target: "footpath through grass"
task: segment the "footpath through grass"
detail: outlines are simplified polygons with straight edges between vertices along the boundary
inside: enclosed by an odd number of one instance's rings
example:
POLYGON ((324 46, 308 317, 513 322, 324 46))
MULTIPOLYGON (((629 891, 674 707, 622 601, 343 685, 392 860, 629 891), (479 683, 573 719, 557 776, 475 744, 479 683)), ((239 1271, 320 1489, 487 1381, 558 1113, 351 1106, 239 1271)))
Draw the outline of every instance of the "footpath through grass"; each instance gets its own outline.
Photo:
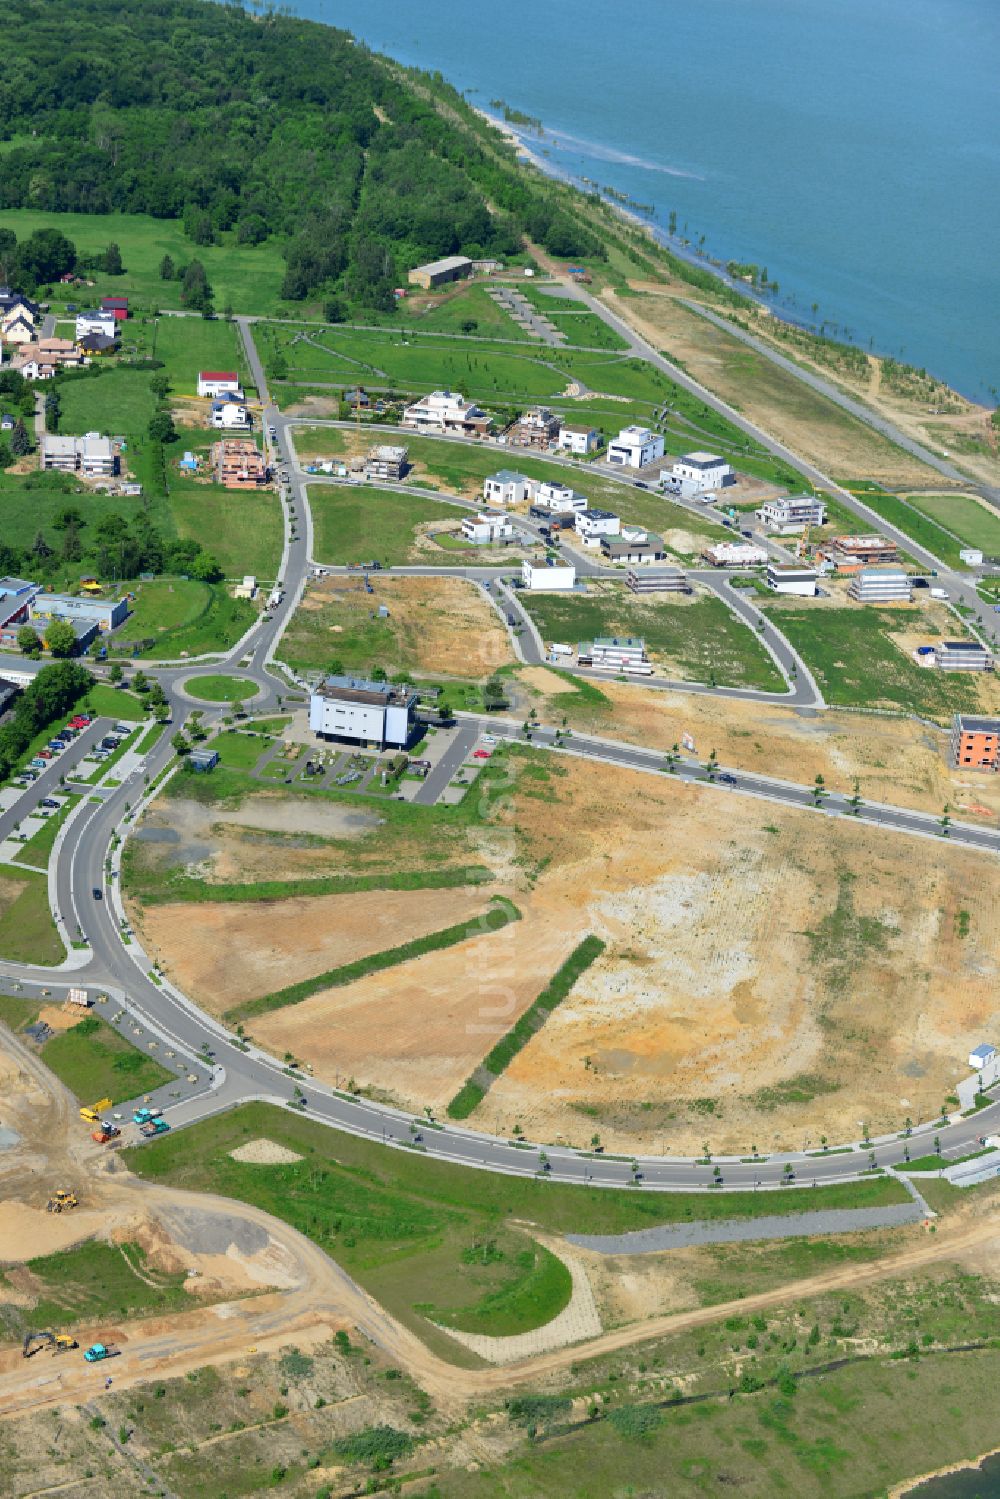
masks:
POLYGON ((447 948, 480 935, 496 932, 521 917, 517 907, 505 897, 494 896, 488 909, 476 917, 381 952, 372 954, 309 979, 303 980, 274 993, 262 996, 226 1011, 227 1020, 244 1020, 301 1002, 321 990, 348 985, 369 974, 379 972, 425 954, 447 948))
POLYGON ((91 1014, 63 1033, 53 1036, 42 1048, 43 1061, 81 1102, 85 1104, 106 1096, 116 1104, 152 1091, 173 1079, 175 1075, 139 1051, 96 1015, 91 1014))

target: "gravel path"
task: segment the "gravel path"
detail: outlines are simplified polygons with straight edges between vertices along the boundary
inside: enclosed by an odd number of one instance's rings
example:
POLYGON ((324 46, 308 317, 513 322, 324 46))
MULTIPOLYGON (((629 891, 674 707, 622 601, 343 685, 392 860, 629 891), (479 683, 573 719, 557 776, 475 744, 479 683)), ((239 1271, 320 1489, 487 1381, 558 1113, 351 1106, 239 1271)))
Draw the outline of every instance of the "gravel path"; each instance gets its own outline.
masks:
POLYGON ((492 1364, 501 1366, 527 1359, 600 1336, 602 1327, 589 1280, 580 1262, 548 1240, 547 1247, 563 1261, 571 1275, 572 1291, 570 1299, 563 1311, 541 1327, 522 1335, 502 1336, 477 1335, 442 1326, 442 1331, 492 1364))
POLYGON ((608 1236, 567 1235, 567 1241, 580 1247, 606 1254, 641 1254, 710 1244, 814 1236, 899 1226, 920 1221, 924 1215, 916 1203, 874 1208, 829 1210, 797 1214, 766 1216, 749 1220, 722 1220, 693 1222, 608 1236))

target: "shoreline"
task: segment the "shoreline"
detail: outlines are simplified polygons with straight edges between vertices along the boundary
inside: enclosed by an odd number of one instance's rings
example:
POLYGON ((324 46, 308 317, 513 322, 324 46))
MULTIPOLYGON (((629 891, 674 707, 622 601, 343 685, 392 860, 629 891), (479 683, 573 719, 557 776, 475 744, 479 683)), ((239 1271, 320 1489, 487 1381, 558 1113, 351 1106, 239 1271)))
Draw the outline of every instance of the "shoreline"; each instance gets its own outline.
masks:
MULTIPOLYGON (((804 319, 778 308, 757 288, 731 275, 722 263, 708 256, 700 255, 658 223, 635 212, 608 195, 598 186, 584 183, 570 172, 556 165, 531 148, 517 128, 466 97, 466 102, 476 114, 500 133, 522 158, 544 175, 584 193, 596 193, 604 204, 631 226, 638 229, 658 247, 693 268, 703 271, 752 306, 762 309, 776 321, 834 345, 838 343, 804 319)), ((935 376, 941 384, 962 400, 987 412, 991 409, 980 400, 963 392, 945 380, 935 376)), ((873 349, 874 356, 882 361, 890 356, 873 349)), ((862 349, 862 344, 844 341, 848 347, 862 349)))
POLYGON ((965 1471, 973 1472, 982 1468, 983 1464, 991 1458, 1000 1456, 1000 1446, 986 1452, 977 1457, 953 1462, 914 1478, 903 1480, 888 1490, 887 1499, 905 1499, 918 1491, 920 1487, 938 1478, 965 1471))

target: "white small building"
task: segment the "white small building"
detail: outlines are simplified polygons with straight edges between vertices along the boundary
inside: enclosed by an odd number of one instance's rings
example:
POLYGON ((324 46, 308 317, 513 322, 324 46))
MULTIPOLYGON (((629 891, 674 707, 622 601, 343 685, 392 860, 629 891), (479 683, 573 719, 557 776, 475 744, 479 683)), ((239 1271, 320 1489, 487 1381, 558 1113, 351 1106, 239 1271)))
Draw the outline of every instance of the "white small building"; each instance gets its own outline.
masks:
POLYGON ((462 521, 462 535, 464 540, 477 545, 497 543, 505 544, 514 539, 514 528, 506 514, 500 513, 481 512, 473 516, 465 516, 462 521))
POLYGON ((231 396, 242 402, 243 394, 238 373, 234 372, 202 371, 198 373, 197 396, 213 398, 221 396, 231 396))
POLYGON ((682 490, 713 491, 734 483, 736 476, 731 465, 721 456, 701 451, 697 451, 680 457, 672 466, 669 475, 682 490))
POLYGON ((538 488, 538 481, 512 470, 502 469, 484 480, 483 492, 485 501, 489 504, 506 507, 521 503, 533 497, 538 488))
POLYGON ((765 548, 748 543, 722 542, 703 550, 702 556, 715 567, 743 567, 763 565, 768 561, 768 554, 765 548))
POLYGON ((968 1059, 968 1065, 975 1070, 980 1070, 993 1061, 997 1055, 997 1048, 991 1044, 986 1043, 978 1046, 970 1052, 968 1059))
POLYGON ((114 312, 97 310, 95 311, 83 311, 77 314, 75 328, 75 338, 77 342, 92 334, 98 334, 112 339, 116 337, 117 325, 114 312))
POLYGON ((234 590, 234 597, 251 600, 256 596, 257 590, 257 580, 255 575, 244 575, 241 583, 236 586, 234 590))
POLYGON ((981 549, 972 547, 961 548, 959 553, 960 559, 966 566, 975 567, 981 566, 984 560, 984 555, 981 549))
POLYGON ((816 569, 806 565, 778 563, 772 560, 768 562, 766 578, 767 586, 777 593, 811 597, 816 595, 817 589, 818 573, 816 569))
POLYGON ((581 512, 589 508, 586 496, 575 491, 572 486, 559 483, 546 482, 539 485, 533 499, 533 508, 538 511, 556 514, 572 511, 581 512))
POLYGON ((522 585, 532 591, 568 591, 574 588, 576 580, 576 569, 574 565, 561 562, 541 563, 527 560, 522 563, 522 585))
POLYGON ((813 526, 823 526, 826 518, 826 507, 823 501, 813 496, 801 495, 784 497, 765 502, 755 513, 758 520, 772 533, 786 535, 800 533, 813 526))
POLYGON ((608 444, 607 453, 608 462, 614 465, 638 469, 663 457, 664 451, 664 440, 662 436, 638 425, 630 425, 620 431, 619 436, 608 444))
POLYGON ((417 697, 409 688, 347 676, 329 676, 312 692, 310 698, 309 729, 322 738, 346 739, 358 743, 373 744, 380 748, 388 746, 405 747, 410 740, 417 697))
POLYGON ((210 425, 217 429, 249 431, 253 425, 249 409, 243 400, 230 397, 221 397, 213 401, 210 414, 210 425))
POLYGON ((577 456, 586 456, 599 449, 602 434, 597 429, 583 425, 563 424, 558 431, 557 445, 577 456))
POLYGON ((615 536, 621 534, 621 521, 618 515, 602 509, 589 509, 576 512, 575 529, 585 545, 592 547, 599 547, 602 536, 615 536))

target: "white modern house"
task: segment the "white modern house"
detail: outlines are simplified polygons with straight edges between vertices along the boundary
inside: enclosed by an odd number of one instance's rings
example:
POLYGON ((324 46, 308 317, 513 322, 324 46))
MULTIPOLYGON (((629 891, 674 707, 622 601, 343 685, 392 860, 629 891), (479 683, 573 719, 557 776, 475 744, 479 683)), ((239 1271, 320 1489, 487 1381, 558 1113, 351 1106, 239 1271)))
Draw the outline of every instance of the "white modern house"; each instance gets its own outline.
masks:
POLYGON ((609 511, 601 509, 589 509, 576 512, 575 529, 585 546, 598 547, 602 537, 619 535, 621 531, 621 521, 619 516, 609 511))
POLYGON ((198 375, 197 396, 213 398, 224 396, 232 396, 239 400, 244 399, 238 372, 201 371, 198 375))
POLYGON ((405 409, 402 421, 404 427, 420 430, 454 433, 471 436, 483 436, 489 432, 491 423, 484 411, 472 401, 467 401, 461 393, 444 390, 438 390, 424 396, 405 409))
POLYGON ((994 666, 994 658, 986 647, 976 640, 941 640, 934 649, 935 664, 940 669, 948 671, 991 671, 994 666))
POLYGON ((347 676, 329 676, 310 695, 309 728, 321 738, 345 739, 356 743, 373 744, 380 748, 388 746, 404 747, 411 738, 417 695, 408 688, 347 676))
POLYGON ((860 568, 853 577, 848 592, 850 597, 860 603, 910 602, 912 597, 912 586, 910 578, 900 567, 888 566, 870 566, 860 568))
POLYGON ((755 513, 758 520, 770 533, 786 535, 800 533, 813 526, 822 526, 826 519, 826 507, 824 502, 817 497, 805 495, 783 497, 765 502, 755 513))
POLYGON ((473 516, 465 516, 462 521, 462 536, 465 541, 478 545, 496 543, 506 544, 514 538, 514 528, 506 514, 500 513, 481 512, 473 516))
POLYGON ((768 562, 768 554, 765 548, 754 544, 722 542, 703 550, 702 556, 715 567, 738 567, 762 565, 768 562))
POLYGON ((117 328, 115 316, 112 311, 83 311, 77 314, 75 328, 75 336, 77 343, 92 333, 115 339, 117 328))
POLYGON ((213 400, 209 419, 211 427, 219 429, 247 431, 251 430, 252 421, 249 409, 243 400, 228 396, 224 396, 213 400))
POLYGON ((778 563, 772 560, 768 562, 766 578, 767 586, 777 593, 808 597, 815 597, 817 590, 818 572, 815 568, 806 565, 778 563))
POLYGON ((664 440, 662 436, 638 425, 631 425, 621 430, 617 438, 609 442, 607 450, 607 461, 614 465, 639 469, 664 456, 664 440))
POLYGON ((483 492, 485 501, 489 504, 507 507, 523 502, 533 497, 538 487, 538 481, 512 470, 502 469, 484 480, 483 492))
POLYGON ((67 472, 80 472, 88 477, 113 477, 117 470, 117 457, 111 439, 96 432, 91 432, 81 437, 77 436, 54 434, 44 434, 41 442, 40 463, 43 470, 67 472))
POLYGON ((731 465, 721 456, 702 451, 697 451, 680 457, 663 477, 663 482, 686 493, 713 491, 734 483, 736 476, 731 465))
POLYGON ((532 591, 568 591, 574 588, 576 580, 576 569, 574 565, 562 562, 544 563, 534 562, 526 560, 522 564, 522 585, 532 591))
POLYGON ((558 431, 557 446, 577 456, 586 456, 595 451, 600 446, 601 434, 597 429, 583 425, 563 424, 558 431))
POLYGON ((570 485, 550 482, 546 482, 539 485, 533 499, 533 508, 538 511, 556 514, 572 511, 581 512, 588 508, 587 498, 573 489, 570 485))

